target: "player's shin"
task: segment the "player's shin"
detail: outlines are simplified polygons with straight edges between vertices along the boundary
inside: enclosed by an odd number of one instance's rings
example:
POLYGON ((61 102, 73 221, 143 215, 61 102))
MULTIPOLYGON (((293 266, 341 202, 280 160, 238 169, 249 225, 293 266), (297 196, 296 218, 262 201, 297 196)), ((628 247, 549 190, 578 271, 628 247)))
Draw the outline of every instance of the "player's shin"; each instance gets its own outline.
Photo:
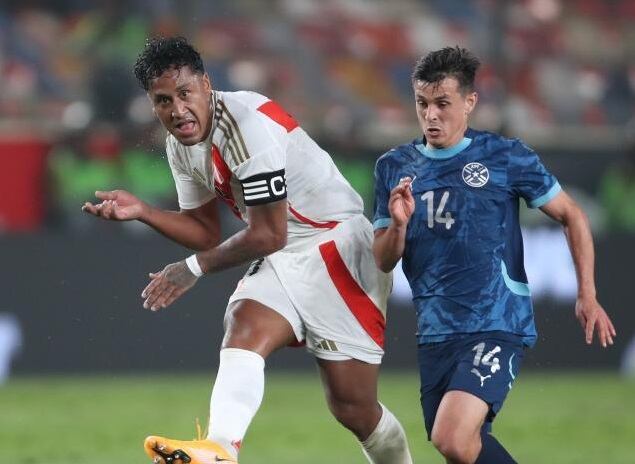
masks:
POLYGON ((264 369, 265 361, 260 355, 254 352, 235 348, 227 348, 220 351, 220 363, 210 402, 210 417, 208 439, 223 445, 227 451, 237 456, 243 438, 261 403, 264 393, 264 369))
POLYGON ((404 429, 394 415, 382 404, 382 415, 375 429, 367 439, 362 444, 363 451, 369 462, 373 464, 413 464, 404 429))

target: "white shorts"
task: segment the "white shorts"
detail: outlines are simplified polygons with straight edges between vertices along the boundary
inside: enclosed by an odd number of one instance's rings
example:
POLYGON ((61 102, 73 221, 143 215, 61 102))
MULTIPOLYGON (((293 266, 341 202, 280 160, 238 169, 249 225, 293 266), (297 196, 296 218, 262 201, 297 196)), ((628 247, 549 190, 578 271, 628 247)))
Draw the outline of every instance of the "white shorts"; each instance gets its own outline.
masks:
POLYGON ((252 263, 244 277, 238 284, 228 303, 226 317, 239 300, 248 299, 257 301, 281 314, 291 325, 298 341, 305 342, 308 350, 319 358, 329 360, 341 360, 356 359, 373 364, 380 364, 383 353, 387 301, 392 285, 392 273, 383 273, 376 266, 372 252, 373 232, 372 225, 364 216, 359 215, 340 223, 335 228, 289 245, 284 249, 252 263))

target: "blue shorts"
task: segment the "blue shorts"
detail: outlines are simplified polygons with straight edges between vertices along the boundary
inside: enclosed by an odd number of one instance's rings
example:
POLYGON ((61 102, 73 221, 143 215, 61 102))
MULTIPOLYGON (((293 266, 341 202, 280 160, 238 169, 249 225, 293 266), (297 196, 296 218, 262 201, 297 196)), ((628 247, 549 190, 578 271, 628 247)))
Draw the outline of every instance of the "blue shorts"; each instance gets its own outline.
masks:
POLYGON ((484 426, 485 431, 491 431, 491 423, 503 404, 517 374, 524 354, 524 345, 520 336, 503 332, 484 332, 468 335, 459 339, 419 345, 418 350, 418 361, 420 372, 421 386, 420 391, 426 429, 430 438, 438 408, 445 393, 452 390, 458 390, 470 393, 485 401, 490 407, 484 426))

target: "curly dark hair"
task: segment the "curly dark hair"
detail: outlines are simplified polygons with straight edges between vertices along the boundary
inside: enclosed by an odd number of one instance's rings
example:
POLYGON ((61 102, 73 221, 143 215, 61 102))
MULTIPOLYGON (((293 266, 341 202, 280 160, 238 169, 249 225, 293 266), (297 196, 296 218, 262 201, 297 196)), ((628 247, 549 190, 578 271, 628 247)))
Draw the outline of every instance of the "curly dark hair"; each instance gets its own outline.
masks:
POLYGON ((454 47, 446 47, 436 51, 431 52, 419 59, 415 65, 412 75, 412 80, 415 81, 419 80, 431 83, 438 83, 448 77, 452 77, 458 80, 460 90, 463 94, 474 91, 474 85, 475 75, 480 65, 480 62, 469 50, 456 46, 454 47))
POLYGON ((160 37, 147 40, 144 49, 139 55, 134 66, 134 73, 141 87, 148 92, 151 80, 158 77, 164 72, 169 69, 179 69, 187 65, 194 73, 205 74, 203 62, 197 50, 183 37, 160 37))

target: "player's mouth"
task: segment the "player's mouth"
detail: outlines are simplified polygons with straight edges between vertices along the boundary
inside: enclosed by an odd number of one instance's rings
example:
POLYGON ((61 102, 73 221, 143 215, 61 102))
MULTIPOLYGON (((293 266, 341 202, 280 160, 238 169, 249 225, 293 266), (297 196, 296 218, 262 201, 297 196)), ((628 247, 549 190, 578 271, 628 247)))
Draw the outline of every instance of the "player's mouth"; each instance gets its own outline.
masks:
POLYGON ((174 126, 178 135, 181 137, 188 137, 194 135, 196 128, 196 122, 193 120, 185 120, 179 122, 174 126))
POLYGON ((428 127, 425 132, 428 139, 429 138, 438 138, 442 133, 441 129, 436 127, 428 127))

